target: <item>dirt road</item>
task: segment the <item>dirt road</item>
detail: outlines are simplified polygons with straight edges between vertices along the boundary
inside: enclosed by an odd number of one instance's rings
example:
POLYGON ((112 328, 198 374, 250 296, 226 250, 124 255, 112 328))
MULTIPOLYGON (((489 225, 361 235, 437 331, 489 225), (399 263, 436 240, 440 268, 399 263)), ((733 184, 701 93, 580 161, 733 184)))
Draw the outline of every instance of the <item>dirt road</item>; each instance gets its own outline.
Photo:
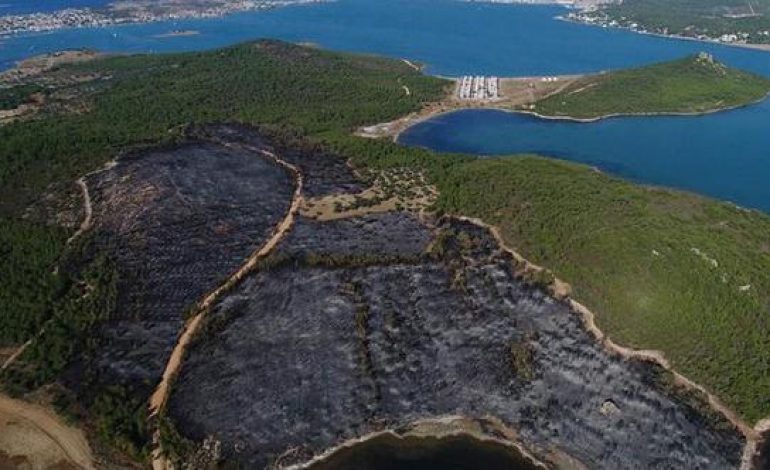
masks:
MULTIPOLYGON (((155 416, 162 411, 169 397, 173 380, 179 374, 187 348, 199 330, 208 310, 219 297, 228 291, 252 271, 259 261, 271 253, 292 227, 296 216, 303 202, 302 192, 303 184, 303 176, 297 167, 284 161, 271 152, 244 145, 243 147, 260 154, 290 171, 295 179, 296 185, 291 205, 285 217, 275 229, 271 237, 255 252, 251 255, 245 264, 221 285, 202 299, 198 306, 198 312, 186 325, 170 357, 160 382, 150 399, 149 407, 151 417, 155 416)), ((153 469, 158 470, 170 468, 170 464, 164 456, 159 444, 159 435, 157 429, 154 438, 153 469)), ((231 147, 234 145, 224 142, 219 143, 224 146, 231 147)))
POLYGON ((0 395, 0 467, 14 462, 10 469, 48 469, 52 468, 65 469, 95 469, 92 452, 83 432, 64 423, 61 418, 45 407, 0 395))

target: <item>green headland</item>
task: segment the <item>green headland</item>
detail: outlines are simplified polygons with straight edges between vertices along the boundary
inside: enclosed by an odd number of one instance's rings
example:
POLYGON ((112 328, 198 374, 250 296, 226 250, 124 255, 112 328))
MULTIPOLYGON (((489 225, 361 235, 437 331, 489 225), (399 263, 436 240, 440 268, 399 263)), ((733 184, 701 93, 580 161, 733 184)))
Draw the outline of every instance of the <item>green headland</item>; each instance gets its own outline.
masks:
POLYGON ((574 81, 559 91, 535 103, 534 111, 543 116, 556 117, 569 117, 579 119, 592 119, 615 115, 658 114, 694 114, 711 112, 746 105, 763 99, 770 91, 770 81, 762 77, 728 67, 715 60, 708 53, 701 54, 670 62, 588 76, 574 81))

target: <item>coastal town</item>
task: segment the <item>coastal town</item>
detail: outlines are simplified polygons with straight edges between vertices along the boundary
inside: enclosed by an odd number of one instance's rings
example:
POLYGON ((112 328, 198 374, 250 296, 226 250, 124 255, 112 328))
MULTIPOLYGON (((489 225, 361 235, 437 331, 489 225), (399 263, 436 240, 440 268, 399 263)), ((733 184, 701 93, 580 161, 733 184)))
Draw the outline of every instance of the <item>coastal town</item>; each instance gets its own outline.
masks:
POLYGON ((49 12, 43 12, 28 14, 0 16, 0 36, 24 33, 44 32, 67 28, 101 27, 120 24, 143 23, 171 20, 220 17, 231 13, 269 9, 298 4, 318 3, 325 0, 184 0, 180 1, 162 0, 154 2, 147 0, 113 2, 101 9, 85 8, 71 8, 49 12))
POLYGON ((714 28, 692 24, 680 29, 674 29, 664 25, 646 25, 637 20, 625 16, 609 13, 604 9, 597 7, 591 7, 579 8, 564 15, 561 19, 606 28, 620 28, 643 34, 651 34, 735 45, 762 45, 770 43, 770 27, 765 28, 748 25, 744 28, 733 29, 726 26, 729 20, 762 18, 763 14, 755 11, 749 2, 749 8, 745 11, 741 10, 731 13, 722 13, 721 18, 727 21, 722 27, 714 28))

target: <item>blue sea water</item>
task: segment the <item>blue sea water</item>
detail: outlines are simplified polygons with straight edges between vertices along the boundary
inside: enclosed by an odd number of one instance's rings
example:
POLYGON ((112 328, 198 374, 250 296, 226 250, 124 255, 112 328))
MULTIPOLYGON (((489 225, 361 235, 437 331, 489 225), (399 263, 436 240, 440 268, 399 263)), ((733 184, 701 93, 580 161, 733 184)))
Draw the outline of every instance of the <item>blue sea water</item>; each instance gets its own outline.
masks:
POLYGON ((159 52, 209 49, 246 40, 266 37, 315 43, 327 48, 409 58, 427 64, 429 73, 454 76, 469 73, 508 75, 533 75, 587 72, 618 68, 676 58, 702 50, 710 51, 732 65, 770 75, 770 54, 716 45, 638 35, 625 31, 598 28, 558 21, 554 17, 565 12, 564 8, 548 6, 525 6, 473 3, 455 0, 338 0, 333 2, 288 7, 267 11, 240 13, 217 19, 195 20, 65 30, 0 39, 0 69, 10 67, 17 61, 28 56, 61 49, 85 47, 114 52, 159 52), (196 36, 157 38, 158 34, 176 29, 193 29, 201 32, 196 36))
MULTIPOLYGON (((15 62, 29 56, 67 48, 89 48, 119 53, 186 51, 214 48, 251 39, 270 37, 299 42, 311 42, 327 48, 408 58, 426 64, 428 73, 453 77, 468 73, 505 76, 544 75, 602 71, 668 60, 706 50, 728 64, 770 77, 770 53, 697 42, 661 38, 558 21, 554 17, 565 12, 561 7, 487 4, 450 0, 339 0, 334 2, 235 14, 223 18, 63 30, 42 34, 31 34, 0 38, 0 70, 11 67, 15 62), (200 31, 196 36, 161 37, 157 36, 178 29, 200 31)), ((559 123, 492 111, 467 111, 440 117, 408 130, 400 139, 405 144, 484 155, 532 152, 588 163, 636 181, 688 189, 770 212, 770 106, 767 102, 749 108, 702 117, 675 117, 620 118, 593 124, 559 123)), ((49 8, 74 2, 61 0, 30 2, 23 0, 0 0, 18 10, 28 4, 42 4, 49 8)), ((76 4, 103 3, 98 0, 76 0, 76 4)))
POLYGON ((532 116, 491 110, 468 110, 443 115, 412 127, 401 135, 399 141, 403 144, 429 147, 436 150, 467 153, 487 156, 523 153, 535 153, 588 164, 634 181, 684 189, 770 212, 770 100, 755 106, 698 117, 635 117, 615 118, 593 123, 543 120, 532 116))

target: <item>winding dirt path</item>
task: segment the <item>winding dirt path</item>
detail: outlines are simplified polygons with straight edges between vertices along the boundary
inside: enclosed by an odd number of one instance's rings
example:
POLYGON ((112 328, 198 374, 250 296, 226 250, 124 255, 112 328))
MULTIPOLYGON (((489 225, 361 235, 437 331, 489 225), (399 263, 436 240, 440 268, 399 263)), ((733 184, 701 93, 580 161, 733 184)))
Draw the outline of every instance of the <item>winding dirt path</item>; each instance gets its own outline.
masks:
MULTIPOLYGON (((92 217, 93 213, 91 200, 89 190, 85 180, 86 175, 78 179, 76 183, 81 189, 83 195, 84 205, 84 217, 77 231, 70 237, 66 240, 66 245, 70 245, 74 240, 90 229, 92 222, 92 217)), ((14 363, 36 339, 42 336, 46 332, 46 327, 50 321, 48 319, 37 334, 28 340, 23 344, 10 356, 0 366, 0 372, 4 371, 14 363)))
POLYGON ((93 215, 92 203, 89 190, 84 176, 78 179, 76 182, 81 189, 83 195, 84 207, 84 217, 78 229, 66 242, 69 245, 77 238, 91 228, 93 215))
MULTIPOLYGON (((203 298, 198 304, 197 313, 186 324, 179 339, 170 356, 160 382, 151 397, 149 402, 150 418, 156 417, 164 408, 169 397, 173 381, 180 371, 187 348, 198 332, 210 308, 218 299, 223 294, 229 291, 254 269, 259 261, 271 253, 293 226, 297 214, 303 202, 303 175, 297 167, 281 159, 272 152, 246 145, 236 145, 231 143, 215 140, 217 144, 230 148, 239 147, 258 153, 268 159, 285 168, 294 176, 295 188, 291 205, 285 217, 275 228, 272 235, 258 250, 254 252, 240 268, 222 284, 203 298)), ((168 469, 172 467, 163 454, 160 444, 159 430, 155 429, 153 440, 154 447, 152 467, 156 470, 168 469)))
MULTIPOLYGON (((550 288, 552 294, 556 297, 567 302, 573 311, 580 315, 585 328, 609 351, 625 358, 654 363, 665 369, 673 375, 677 384, 698 392, 707 398, 709 404, 713 409, 721 414, 744 435, 747 441, 744 453, 742 469, 751 467, 745 467, 747 460, 753 456, 762 437, 762 432, 770 432, 770 419, 761 421, 755 428, 747 423, 734 411, 727 406, 715 395, 702 386, 674 370, 671 364, 662 351, 654 350, 637 350, 619 345, 611 340, 596 324, 594 313, 584 305, 569 297, 570 293, 569 284, 556 278, 550 288)), ((501 248, 510 254, 520 263, 524 263, 527 269, 542 270, 543 268, 529 262, 520 254, 508 247, 499 230, 496 226, 490 225, 476 218, 457 216, 458 220, 469 222, 489 230, 501 248)))
POLYGON ((758 421, 753 430, 758 434, 756 438, 747 440, 744 450, 741 463, 740 470, 761 470, 755 460, 761 450, 762 444, 770 440, 770 417, 758 421))
POLYGON ((4 371, 12 365, 37 338, 41 336, 45 331, 45 325, 37 335, 32 338, 28 340, 18 348, 16 350, 13 354, 6 359, 0 368, 0 372, 4 371))
MULTIPOLYGON (((0 395, 0 451, 12 457, 19 457, 34 468, 74 467, 84 469, 92 469, 94 460, 87 439, 81 430, 64 423, 58 415, 42 406, 0 395)), ((84 176, 76 181, 82 192, 84 201, 84 217, 77 231, 66 242, 67 246, 91 227, 93 210, 89 191, 84 176)), ((14 364, 35 341, 45 334, 49 319, 38 333, 24 343, 0 365, 0 372, 4 371, 14 364)))
MULTIPOLYGON (((84 217, 77 231, 70 237, 66 240, 66 245, 69 245, 76 239, 91 228, 93 216, 92 204, 89 190, 85 180, 87 176, 97 172, 93 172, 78 179, 76 183, 81 189, 83 196, 84 206, 84 217)), ((25 351, 33 342, 44 334, 50 319, 44 323, 40 331, 34 336, 21 345, 13 354, 6 359, 0 367, 0 372, 4 371, 14 363, 25 351)), ((103 169, 97 171, 103 171, 114 166, 111 162, 103 169)))
POLYGON ((94 469, 94 460, 91 450, 83 432, 63 422, 61 418, 45 407, 0 395, 0 450, 11 457, 20 456, 32 468, 65 468, 65 464, 80 469, 94 469))

